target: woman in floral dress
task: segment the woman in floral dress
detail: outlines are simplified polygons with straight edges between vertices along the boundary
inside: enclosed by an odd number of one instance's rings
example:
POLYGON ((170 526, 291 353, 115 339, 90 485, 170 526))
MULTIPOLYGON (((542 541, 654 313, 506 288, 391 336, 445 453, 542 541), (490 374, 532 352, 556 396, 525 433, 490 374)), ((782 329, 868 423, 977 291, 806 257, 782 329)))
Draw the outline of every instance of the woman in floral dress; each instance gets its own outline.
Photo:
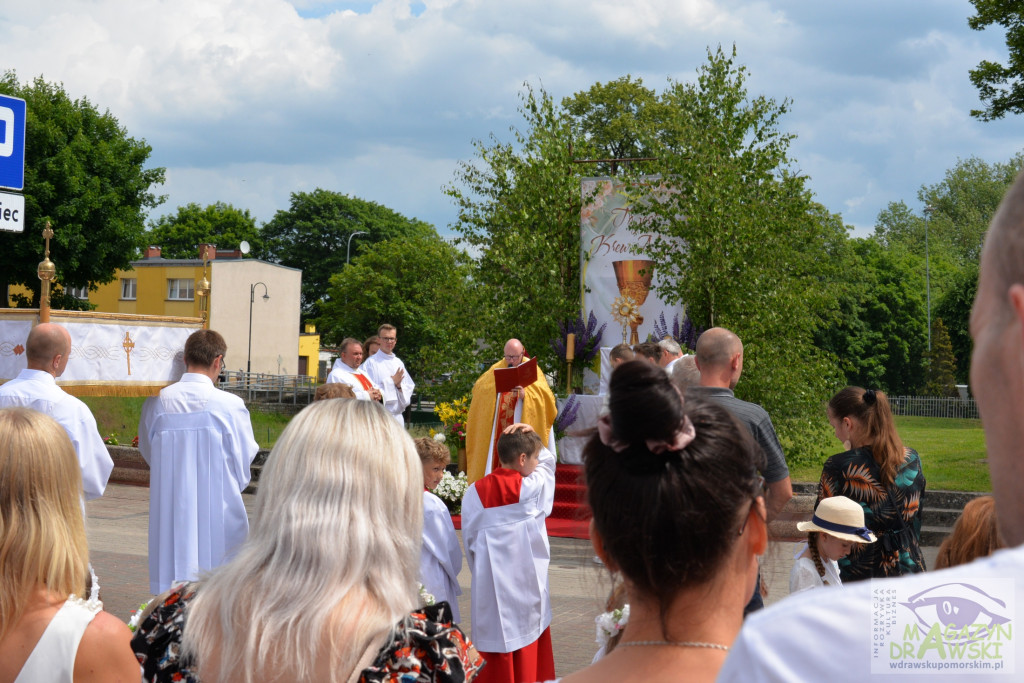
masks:
POLYGON ((422 517, 422 468, 411 439, 379 404, 369 401, 328 400, 313 403, 291 421, 272 452, 263 471, 250 534, 233 559, 197 583, 182 584, 154 601, 155 609, 143 617, 132 644, 146 681, 261 682, 433 681, 459 683, 474 679, 483 660, 454 622, 447 602, 419 608, 418 580, 422 517))
POLYGON ((925 571, 925 564, 920 548, 921 498, 926 488, 919 455, 912 449, 904 447, 896 430, 889 402, 883 392, 857 387, 847 387, 834 396, 828 404, 827 413, 836 435, 848 450, 830 457, 823 467, 816 504, 824 498, 841 495, 859 502, 864 510, 866 526, 878 537, 878 542, 855 547, 839 564, 843 583, 877 577, 895 576, 925 571))

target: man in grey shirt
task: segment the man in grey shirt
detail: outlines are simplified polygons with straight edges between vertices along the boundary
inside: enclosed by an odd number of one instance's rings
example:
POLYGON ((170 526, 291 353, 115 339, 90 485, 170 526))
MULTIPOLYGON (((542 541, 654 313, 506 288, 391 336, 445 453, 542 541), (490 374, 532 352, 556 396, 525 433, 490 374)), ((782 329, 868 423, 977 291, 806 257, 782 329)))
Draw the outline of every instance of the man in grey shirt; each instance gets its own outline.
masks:
MULTIPOLYGON (((742 373, 743 363, 743 344, 736 334, 724 328, 713 328, 704 332, 698 339, 696 351, 696 363, 700 373, 700 385, 687 390, 688 394, 716 401, 731 412, 737 419, 744 423, 765 454, 766 466, 761 473, 767 485, 766 503, 769 522, 781 511, 792 496, 792 487, 788 469, 783 452, 769 415, 761 406, 736 398, 733 391, 742 373)), ((764 607, 758 586, 746 612, 764 607)))

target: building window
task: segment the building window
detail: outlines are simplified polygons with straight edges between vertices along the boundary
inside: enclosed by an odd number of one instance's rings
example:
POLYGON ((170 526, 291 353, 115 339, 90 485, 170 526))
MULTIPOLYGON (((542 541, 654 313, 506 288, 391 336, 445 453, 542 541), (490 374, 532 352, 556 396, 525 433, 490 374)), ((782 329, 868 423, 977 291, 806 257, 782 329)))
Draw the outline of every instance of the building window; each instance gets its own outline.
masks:
POLYGON ((134 300, 136 299, 137 278, 121 278, 121 299, 134 300))
POLYGON ((190 279, 177 279, 167 278, 168 288, 167 298, 170 300, 194 300, 194 282, 190 279))
POLYGON ((66 295, 82 300, 88 300, 88 287, 65 287, 64 291, 66 295))

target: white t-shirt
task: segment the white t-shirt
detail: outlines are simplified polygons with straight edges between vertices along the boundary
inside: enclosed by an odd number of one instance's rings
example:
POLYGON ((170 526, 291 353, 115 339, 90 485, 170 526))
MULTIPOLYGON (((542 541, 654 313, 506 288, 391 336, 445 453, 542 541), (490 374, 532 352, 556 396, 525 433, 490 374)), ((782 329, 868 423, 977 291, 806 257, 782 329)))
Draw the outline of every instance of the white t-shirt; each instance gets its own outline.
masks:
MULTIPOLYGON (((890 666, 888 644, 876 650, 874 622, 880 594, 927 598, 929 593, 947 593, 959 586, 970 586, 994 580, 1005 580, 1013 589, 993 596, 1006 604, 988 606, 996 617, 1008 615, 1014 637, 999 643, 1016 669, 994 666, 974 668, 970 660, 948 660, 950 664, 964 663, 966 668, 946 670, 943 676, 922 676, 918 680, 1010 681, 1018 674, 1024 661, 1024 640, 1018 633, 1018 596, 1024 596, 1024 546, 1006 549, 967 565, 895 578, 855 582, 838 590, 802 592, 748 616, 717 679, 721 683, 820 681, 908 680, 907 674, 924 662, 908 657, 890 666), (872 673, 872 662, 880 662, 893 673, 872 673)), ((978 662, 983 666, 1006 662, 996 657, 978 662)), ((901 603, 894 606, 896 610, 912 609, 911 605, 901 603)), ((927 640, 923 632, 915 648, 927 640)), ((933 614, 940 605, 932 605, 933 614)))

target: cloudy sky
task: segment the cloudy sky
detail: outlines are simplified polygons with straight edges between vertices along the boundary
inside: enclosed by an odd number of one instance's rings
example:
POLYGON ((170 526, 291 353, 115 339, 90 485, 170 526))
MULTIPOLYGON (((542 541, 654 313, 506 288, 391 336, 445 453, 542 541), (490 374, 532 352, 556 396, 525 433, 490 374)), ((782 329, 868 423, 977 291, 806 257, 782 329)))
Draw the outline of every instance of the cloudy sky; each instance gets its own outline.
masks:
POLYGON ((793 101, 782 127, 798 136, 791 151, 819 200, 865 236, 889 201, 904 199, 915 208, 918 187, 936 182, 957 159, 973 156, 1002 162, 1024 147, 1024 118, 982 124, 968 114, 980 105, 966 73, 982 59, 1005 60, 1004 34, 997 28, 975 33, 965 23, 973 8, 967 0, 892 0, 763 2, 752 0, 459 0, 322 2, 315 0, 6 0, 0 3, 0 68, 15 70, 22 81, 38 75, 62 83, 73 97, 84 96, 115 114, 133 137, 144 138, 153 148, 151 164, 167 167, 166 202, 155 210, 154 217, 185 203, 224 201, 251 210, 261 223, 288 206, 290 193, 320 187, 370 199, 447 231, 457 212, 441 188, 452 181, 457 162, 473 158, 472 141, 492 134, 508 141, 524 82, 542 86, 557 99, 630 73, 660 91, 667 79, 692 80, 709 46, 736 44, 739 61, 750 69, 750 92, 793 101))

